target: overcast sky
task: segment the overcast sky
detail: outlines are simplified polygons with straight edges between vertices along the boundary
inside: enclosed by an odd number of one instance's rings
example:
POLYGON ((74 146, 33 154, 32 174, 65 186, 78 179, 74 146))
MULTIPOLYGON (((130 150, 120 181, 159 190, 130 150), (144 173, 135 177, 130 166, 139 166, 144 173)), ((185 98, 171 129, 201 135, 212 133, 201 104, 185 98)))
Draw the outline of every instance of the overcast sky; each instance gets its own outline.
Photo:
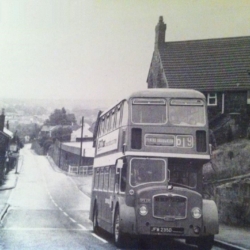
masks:
POLYGON ((56 99, 64 98, 85 99, 111 99, 115 101, 134 91, 147 88, 146 81, 154 47, 155 29, 159 16, 163 16, 164 21, 167 25, 166 41, 171 41, 244 36, 250 36, 250 0, 128 0, 0 0, 0 98, 12 97, 17 98, 56 99))

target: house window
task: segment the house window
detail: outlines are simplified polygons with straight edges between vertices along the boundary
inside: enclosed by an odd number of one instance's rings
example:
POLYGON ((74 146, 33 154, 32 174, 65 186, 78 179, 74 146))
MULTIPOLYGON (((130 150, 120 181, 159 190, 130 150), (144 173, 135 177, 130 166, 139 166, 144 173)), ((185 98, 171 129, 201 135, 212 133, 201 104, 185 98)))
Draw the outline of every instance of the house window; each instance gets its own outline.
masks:
POLYGON ((210 106, 217 106, 217 93, 208 93, 207 98, 207 105, 210 106))

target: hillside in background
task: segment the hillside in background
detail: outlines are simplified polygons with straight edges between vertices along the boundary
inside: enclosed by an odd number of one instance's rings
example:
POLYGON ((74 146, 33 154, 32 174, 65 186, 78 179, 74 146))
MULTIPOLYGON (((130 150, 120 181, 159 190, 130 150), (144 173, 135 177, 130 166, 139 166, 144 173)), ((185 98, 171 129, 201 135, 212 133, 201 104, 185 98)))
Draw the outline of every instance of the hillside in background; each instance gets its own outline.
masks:
POLYGON ((55 109, 59 109, 66 108, 67 113, 71 113, 75 115, 76 121, 79 126, 81 123, 82 117, 84 117, 84 122, 89 124, 90 126, 96 121, 97 115, 100 110, 105 111, 112 101, 98 100, 73 100, 75 99, 67 100, 58 100, 56 99, 52 100, 42 99, 38 100, 30 99, 0 99, 0 112, 3 108, 5 111, 5 123, 9 122, 9 128, 13 133, 17 131, 18 135, 23 140, 27 135, 31 140, 35 138, 40 130, 44 123, 54 111, 55 109))

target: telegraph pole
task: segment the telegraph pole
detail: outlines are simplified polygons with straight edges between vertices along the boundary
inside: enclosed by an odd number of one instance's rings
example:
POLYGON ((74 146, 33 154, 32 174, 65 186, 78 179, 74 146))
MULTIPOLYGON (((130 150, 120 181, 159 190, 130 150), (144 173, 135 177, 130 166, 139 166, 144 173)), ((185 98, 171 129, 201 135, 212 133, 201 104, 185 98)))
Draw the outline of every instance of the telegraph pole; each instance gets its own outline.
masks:
POLYGON ((81 166, 82 156, 82 145, 83 135, 84 121, 84 117, 82 117, 82 123, 81 130, 81 134, 80 149, 80 155, 79 164, 79 168, 81 166))

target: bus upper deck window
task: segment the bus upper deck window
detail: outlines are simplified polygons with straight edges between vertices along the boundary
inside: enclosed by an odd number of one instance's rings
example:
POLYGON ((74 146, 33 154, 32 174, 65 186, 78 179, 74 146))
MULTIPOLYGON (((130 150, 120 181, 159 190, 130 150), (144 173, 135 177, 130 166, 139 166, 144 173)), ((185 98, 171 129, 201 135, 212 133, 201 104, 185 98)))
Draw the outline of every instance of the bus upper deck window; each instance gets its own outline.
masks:
POLYGON ((169 120, 173 125, 182 126, 204 126, 206 122, 205 117, 205 106, 203 100, 197 99, 173 99, 170 101, 169 114, 169 120))
POLYGON ((111 113, 111 124, 110 125, 112 131, 115 127, 114 120, 115 122, 115 109, 113 109, 111 113))
POLYGON ((106 126, 106 132, 109 132, 110 131, 110 127, 111 119, 110 115, 108 112, 106 119, 107 119, 106 126))
POLYGON ((116 122, 116 127, 119 127, 120 123, 121 113, 121 106, 119 105, 117 109, 116 122))
POLYGON ((114 130, 117 126, 116 124, 117 122, 117 110, 116 109, 114 113, 113 126, 114 130))
POLYGON ((105 132, 105 124, 106 120, 104 115, 103 117, 102 122, 102 134, 106 133, 105 132))
POLYGON ((134 98, 132 104, 132 122, 136 124, 165 124, 167 121, 167 111, 166 100, 162 98, 134 98))

